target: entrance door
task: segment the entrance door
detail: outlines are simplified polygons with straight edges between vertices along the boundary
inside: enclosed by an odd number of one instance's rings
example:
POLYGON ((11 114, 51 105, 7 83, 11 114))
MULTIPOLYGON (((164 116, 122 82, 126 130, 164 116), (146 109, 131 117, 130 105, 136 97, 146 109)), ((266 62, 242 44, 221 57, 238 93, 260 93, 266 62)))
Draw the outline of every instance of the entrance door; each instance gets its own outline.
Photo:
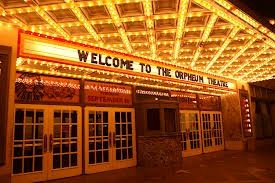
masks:
POLYGON ((81 107, 66 107, 56 106, 50 108, 50 118, 49 137, 49 160, 48 179, 54 179, 68 177, 82 174, 82 139, 81 126, 82 128, 81 111, 81 107))
POLYGON ((127 108, 115 108, 93 107, 87 107, 85 110, 85 124, 86 128, 85 133, 85 173, 92 173, 121 168, 130 167, 136 165, 136 152, 135 135, 134 110, 127 108))
POLYGON ((12 182, 34 182, 71 176, 81 174, 81 107, 75 107, 52 106, 32 105, 23 105, 17 104, 16 107, 14 127, 13 158, 13 169, 12 182))
POLYGON ((223 129, 222 126, 221 112, 211 111, 202 111, 201 114, 202 137, 203 141, 203 152, 205 153, 222 150, 224 149, 223 129))
POLYGON ((181 110, 180 113, 180 124, 182 137, 183 149, 183 157, 186 157, 201 154, 202 152, 201 137, 201 133, 199 117, 199 111, 187 111, 181 110))

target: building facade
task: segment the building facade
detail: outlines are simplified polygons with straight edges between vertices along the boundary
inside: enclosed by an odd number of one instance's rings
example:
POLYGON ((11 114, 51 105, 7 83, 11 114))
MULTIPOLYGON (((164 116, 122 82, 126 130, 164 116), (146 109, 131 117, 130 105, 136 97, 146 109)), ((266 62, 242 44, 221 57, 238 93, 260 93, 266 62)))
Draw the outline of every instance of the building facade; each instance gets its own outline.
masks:
POLYGON ((37 182, 137 166, 148 167, 169 166, 184 163, 185 157, 226 150, 253 151, 256 147, 256 139, 273 138, 275 130, 274 114, 273 90, 266 87, 250 84, 255 81, 269 78, 274 70, 274 33, 227 1, 176 0, 170 1, 110 1, 84 1, 60 0, 48 2, 28 1, 23 2, 15 1, 0 2, 0 44, 0 126, 0 179, 4 182, 37 182))
POLYGON ((28 182, 56 179, 76 175, 93 173, 134 166, 167 166, 184 161, 183 157, 224 150, 242 150, 254 148, 255 136, 253 121, 250 105, 249 89, 247 84, 212 75, 155 63, 148 60, 93 47, 88 47, 63 40, 10 28, 11 38, 18 39, 15 45, 5 45, 9 72, 2 72, 7 78, 6 87, 9 98, 4 98, 6 106, 4 113, 8 121, 6 130, 1 134, 6 134, 6 155, 2 155, 7 169, 7 175, 11 175, 12 183, 23 179, 28 182), (162 81, 151 77, 167 77, 170 81, 163 80, 163 84, 152 87, 141 82, 131 82, 140 78, 146 82, 158 82, 162 81), (181 90, 168 86, 175 80, 189 86, 190 90, 181 90), (113 74, 107 71, 111 68, 121 74, 113 74), (81 77, 82 72, 90 72, 90 74, 81 77), (120 78, 120 81, 113 79, 114 75, 120 78), (64 56, 71 57, 65 62, 64 56), (208 92, 200 89, 207 87, 208 92))

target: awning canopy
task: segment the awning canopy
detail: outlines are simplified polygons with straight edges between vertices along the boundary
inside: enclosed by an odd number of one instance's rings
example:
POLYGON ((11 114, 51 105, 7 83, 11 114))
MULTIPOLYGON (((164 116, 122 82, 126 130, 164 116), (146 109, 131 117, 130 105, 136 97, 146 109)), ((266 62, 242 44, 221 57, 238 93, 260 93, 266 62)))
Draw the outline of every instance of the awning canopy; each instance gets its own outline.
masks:
POLYGON ((271 78, 275 73, 275 34, 271 31, 226 0, 101 0, 24 0, 0 0, 0 22, 4 25, 15 25, 22 29, 99 47, 139 56, 187 68, 238 80, 249 81, 247 82, 262 80, 271 78))

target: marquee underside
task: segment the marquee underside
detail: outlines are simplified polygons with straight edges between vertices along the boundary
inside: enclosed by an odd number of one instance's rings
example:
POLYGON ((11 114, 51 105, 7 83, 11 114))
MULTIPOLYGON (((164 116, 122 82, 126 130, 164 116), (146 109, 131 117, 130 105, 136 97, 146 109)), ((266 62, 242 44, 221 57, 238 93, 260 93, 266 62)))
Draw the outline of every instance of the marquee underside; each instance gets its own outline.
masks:
MULTIPOLYGON (((3 26, 17 26, 22 29, 85 44, 104 48, 134 55, 195 70, 228 78, 250 82, 272 78, 275 73, 275 34, 271 31, 226 0, 134 0, 104 0, 90 1, 84 0, 0 0, 0 21, 3 26)), ((112 76, 113 81, 117 77, 130 82, 134 80, 125 76, 113 76, 114 74, 103 74, 90 72, 96 77, 107 78, 112 76)), ((142 84, 158 84, 158 81, 142 80, 142 84)), ((173 87, 173 84, 164 83, 160 86, 173 87)), ((29 61, 29 67, 35 67, 34 61, 29 61)), ((63 66, 65 70, 70 66, 63 66)), ((45 71, 50 70, 45 67, 45 71)), ((78 69, 73 72, 77 73, 78 69)))

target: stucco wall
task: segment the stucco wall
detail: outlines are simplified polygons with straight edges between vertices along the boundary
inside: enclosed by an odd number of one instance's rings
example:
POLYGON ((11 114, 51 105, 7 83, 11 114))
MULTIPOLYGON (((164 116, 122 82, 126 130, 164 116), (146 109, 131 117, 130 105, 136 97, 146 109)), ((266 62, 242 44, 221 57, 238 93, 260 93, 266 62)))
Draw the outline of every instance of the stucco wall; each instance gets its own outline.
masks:
POLYGON ((11 150, 12 144, 12 130, 14 114, 14 90, 15 76, 16 64, 17 50, 17 46, 18 30, 14 28, 10 27, 8 27, 5 25, 0 25, 0 45, 4 46, 8 46, 12 47, 12 55, 11 64, 10 79, 9 84, 10 82, 9 89, 9 97, 8 95, 9 102, 8 111, 8 115, 7 119, 8 119, 7 131, 6 156, 6 163, 5 165, 0 167, 0 178, 1 182, 3 182, 8 183, 10 179, 11 169, 11 158, 12 148, 11 150))
POLYGON ((236 94, 226 95, 221 97, 222 109, 223 119, 224 137, 225 145, 225 149, 230 150, 242 150, 244 149, 242 137, 241 118, 241 112, 239 95, 238 93, 236 94))

